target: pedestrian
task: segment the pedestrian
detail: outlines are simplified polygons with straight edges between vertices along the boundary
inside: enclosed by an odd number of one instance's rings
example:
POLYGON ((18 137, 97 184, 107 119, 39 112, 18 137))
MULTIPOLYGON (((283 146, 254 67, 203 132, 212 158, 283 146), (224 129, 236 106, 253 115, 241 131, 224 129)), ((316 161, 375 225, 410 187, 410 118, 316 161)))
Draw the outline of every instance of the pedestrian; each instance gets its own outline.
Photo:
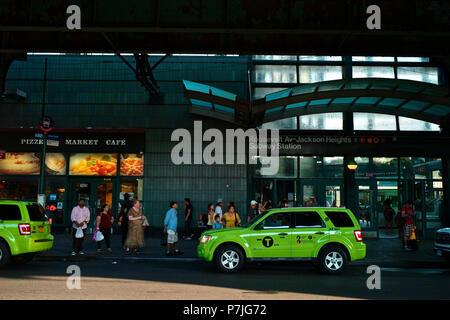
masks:
POLYGON ((122 242, 122 247, 124 247, 127 236, 128 230, 128 222, 129 224, 128 217, 128 213, 129 209, 133 206, 133 202, 130 199, 130 195, 127 193, 125 193, 123 202, 121 204, 121 208, 120 208, 118 224, 121 228, 122 242))
MULTIPOLYGON (((103 234, 105 243, 106 243, 107 249, 110 254, 112 252, 110 240, 111 232, 111 227, 114 221, 114 218, 110 210, 110 207, 106 204, 105 203, 102 207, 101 211, 97 214, 96 225, 96 231, 100 231, 103 234)), ((102 246, 103 240, 98 242, 97 243, 97 253, 101 253, 102 252, 101 248, 102 246)))
POLYGON ((221 220, 221 218, 219 214, 216 214, 215 217, 215 222, 212 227, 212 229, 222 229, 223 227, 221 220))
POLYGON ((192 206, 190 198, 186 198, 184 199, 185 203, 185 215, 184 230, 184 234, 183 238, 186 240, 191 240, 194 235, 194 234, 191 233, 191 228, 190 230, 193 214, 193 206, 192 206))
POLYGON ((228 209, 228 211, 224 214, 222 218, 223 226, 225 228, 234 228, 238 226, 241 222, 241 220, 237 212, 235 212, 235 208, 234 205, 231 205, 228 209))
POLYGON ((391 206, 392 202, 393 201, 389 198, 385 200, 383 204, 383 212, 385 220, 385 230, 392 229, 393 227, 393 220, 395 213, 394 209, 391 206))
POLYGON ((206 227, 208 230, 211 229, 214 223, 214 216, 215 214, 214 209, 214 205, 215 204, 211 203, 208 205, 207 214, 206 212, 207 220, 206 227))
POLYGON ((90 213, 89 209, 85 205, 85 199, 80 199, 77 206, 74 207, 71 213, 71 220, 73 223, 72 235, 73 239, 72 248, 72 256, 77 254, 84 255, 83 248, 83 244, 86 233, 87 226, 90 220, 90 213), (82 237, 78 237, 76 236, 78 229, 82 229, 82 237))
POLYGON ((401 215, 404 219, 403 234, 404 250, 408 251, 412 251, 412 249, 408 246, 408 242, 409 238, 411 235, 414 228, 413 222, 414 212, 413 207, 413 203, 411 200, 407 200, 406 204, 401 210, 401 215))
POLYGON ((134 249, 134 253, 140 253, 141 248, 145 247, 143 221, 144 223, 145 218, 142 211, 141 203, 136 199, 133 201, 133 205, 128 211, 128 229, 126 241, 124 246, 128 255, 130 253, 130 249, 134 249))
POLYGON ((177 255, 184 254, 178 248, 178 236, 177 229, 178 223, 177 210, 178 206, 177 202, 173 201, 170 204, 170 209, 166 213, 164 221, 164 233, 167 233, 167 242, 166 255, 168 256, 172 255, 171 250, 171 244, 174 248, 173 254, 177 255))
POLYGON ((219 198, 217 201, 217 203, 215 209, 215 213, 220 215, 220 218, 222 218, 223 214, 222 208, 224 203, 223 204, 223 199, 219 198))
POLYGON ((258 209, 258 205, 257 201, 253 200, 250 203, 250 207, 247 216, 247 222, 248 222, 259 214, 258 209))

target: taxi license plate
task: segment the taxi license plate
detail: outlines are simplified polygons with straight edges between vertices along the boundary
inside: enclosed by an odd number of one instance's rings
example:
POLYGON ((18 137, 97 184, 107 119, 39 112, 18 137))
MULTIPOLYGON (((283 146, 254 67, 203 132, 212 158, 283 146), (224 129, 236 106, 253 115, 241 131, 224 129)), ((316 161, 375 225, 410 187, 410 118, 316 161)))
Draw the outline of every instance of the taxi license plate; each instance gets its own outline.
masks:
POLYGON ((39 232, 43 233, 45 231, 44 227, 41 226, 38 228, 39 232))
POLYGON ((442 250, 436 250, 437 257, 438 256, 442 256, 442 250))

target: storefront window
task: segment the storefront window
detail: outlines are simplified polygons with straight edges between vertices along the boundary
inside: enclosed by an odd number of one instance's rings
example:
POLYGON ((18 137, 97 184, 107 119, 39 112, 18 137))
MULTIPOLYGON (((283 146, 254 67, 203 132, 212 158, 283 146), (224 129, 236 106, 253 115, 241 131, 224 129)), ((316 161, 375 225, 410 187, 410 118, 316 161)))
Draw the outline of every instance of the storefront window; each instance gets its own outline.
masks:
POLYGON ((38 178, 32 178, 8 177, 6 178, 0 178, 0 199, 28 200, 36 201, 38 192, 38 178))
POLYGON ((399 159, 395 158, 379 157, 381 158, 373 158, 374 177, 383 179, 384 178, 392 178, 396 179, 398 176, 398 160, 399 159))
POLYGON ((46 180, 46 191, 45 189, 46 197, 46 203, 45 207, 47 215, 52 219, 53 224, 64 224, 64 198, 66 190, 65 189, 65 178, 59 178, 47 177, 46 180))
POLYGON ((443 207, 443 196, 442 181, 439 185, 433 182, 427 182, 425 185, 425 203, 424 201, 425 209, 425 217, 426 229, 437 229, 442 227, 443 207))
POLYGON ((45 167, 46 173, 50 175, 65 175, 66 173, 66 166, 67 164, 65 155, 61 153, 48 153, 46 154, 45 167))
POLYGON ((130 199, 134 199, 141 200, 143 199, 143 179, 135 178, 124 178, 121 180, 120 193, 120 200, 124 200, 124 196, 127 192, 130 195, 130 199))
POLYGON ((343 130, 343 113, 324 113, 322 114, 304 115, 299 117, 300 119, 300 130, 343 130))
POLYGON ((300 159, 300 178, 332 178, 343 177, 343 157, 305 157, 301 156, 300 159))
POLYGON ((6 152, 4 159, 0 159, 0 175, 39 175, 40 171, 40 153, 22 152, 18 153, 6 152))
POLYGON ((271 177, 292 178, 296 178, 298 170, 297 161, 297 157, 289 156, 279 156, 279 168, 277 174, 272 174, 272 165, 271 163, 263 165, 259 163, 255 166, 255 177, 271 177))
POLYGON ((357 168, 355 171, 355 177, 362 178, 368 178, 373 176, 373 170, 371 169, 370 162, 370 158, 366 157, 355 157, 354 160, 357 164, 357 168))
POLYGON ((402 178, 427 179, 433 179, 442 180, 442 159, 436 158, 409 157, 407 158, 401 158, 401 170, 402 178))
POLYGON ((144 155, 142 154, 121 154, 120 167, 120 175, 131 176, 143 176, 144 174, 144 155))
POLYGON ((77 154, 70 155, 70 175, 100 176, 113 176, 117 175, 117 154, 101 153, 96 154, 82 153, 77 154))

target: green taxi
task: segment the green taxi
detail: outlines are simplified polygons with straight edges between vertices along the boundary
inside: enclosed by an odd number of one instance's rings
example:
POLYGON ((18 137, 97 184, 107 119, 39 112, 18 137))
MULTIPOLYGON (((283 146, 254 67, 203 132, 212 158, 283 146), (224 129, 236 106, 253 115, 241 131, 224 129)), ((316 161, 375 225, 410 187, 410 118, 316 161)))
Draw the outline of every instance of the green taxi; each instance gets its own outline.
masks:
POLYGON ((313 261, 317 267, 324 272, 333 274, 341 272, 349 261, 364 259, 366 255, 366 246, 363 242, 360 226, 356 218, 350 210, 342 208, 321 208, 301 207, 299 208, 290 208, 274 209, 257 216, 242 227, 237 228, 209 230, 202 234, 197 250, 199 257, 206 261, 215 263, 219 270, 226 273, 235 272, 241 269, 245 262, 250 261, 285 260, 306 260, 313 261))
POLYGON ((3 267, 12 262, 20 264, 30 262, 37 253, 52 249, 54 236, 51 233, 51 226, 44 209, 41 205, 35 202, 31 202, 7 200, 0 200, 0 267, 3 267))

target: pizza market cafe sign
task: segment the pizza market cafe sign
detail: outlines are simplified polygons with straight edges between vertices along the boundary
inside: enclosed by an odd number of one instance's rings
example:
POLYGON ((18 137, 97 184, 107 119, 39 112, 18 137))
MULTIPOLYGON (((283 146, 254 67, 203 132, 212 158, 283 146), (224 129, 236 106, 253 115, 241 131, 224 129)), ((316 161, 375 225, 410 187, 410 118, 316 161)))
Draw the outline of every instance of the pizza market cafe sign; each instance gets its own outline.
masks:
MULTIPOLYGON (((64 139, 64 144, 67 146, 99 146, 99 139, 64 139)), ((127 146, 127 140, 125 139, 106 139, 108 140, 104 140, 104 145, 109 146, 127 146)), ((42 145, 44 140, 40 139, 26 139, 22 138, 20 141, 21 146, 22 145, 42 145)))

